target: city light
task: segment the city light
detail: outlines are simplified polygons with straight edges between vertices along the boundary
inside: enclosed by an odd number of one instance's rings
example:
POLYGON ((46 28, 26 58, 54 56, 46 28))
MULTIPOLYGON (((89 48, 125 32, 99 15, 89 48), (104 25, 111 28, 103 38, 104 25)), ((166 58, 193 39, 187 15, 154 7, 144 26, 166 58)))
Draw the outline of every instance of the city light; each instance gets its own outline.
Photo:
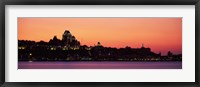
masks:
POLYGON ((63 36, 61 40, 59 39, 55 36, 47 42, 42 41, 38 42, 30 41, 20 41, 19 39, 19 48, 18 46, 19 52, 19 60, 23 60, 23 61, 27 60, 28 57, 30 62, 31 61, 35 60, 36 61, 181 61, 182 59, 182 55, 180 54, 175 55, 171 52, 169 50, 168 55, 164 56, 161 55, 161 53, 155 53, 150 50, 152 49, 144 46, 146 45, 142 44, 140 48, 133 48, 126 46, 125 48, 105 47, 104 46, 104 45, 99 42, 96 43, 98 44, 94 46, 80 45, 80 42, 67 30, 65 30, 63 36), (28 52, 29 56, 25 55, 28 54, 25 52, 28 52))

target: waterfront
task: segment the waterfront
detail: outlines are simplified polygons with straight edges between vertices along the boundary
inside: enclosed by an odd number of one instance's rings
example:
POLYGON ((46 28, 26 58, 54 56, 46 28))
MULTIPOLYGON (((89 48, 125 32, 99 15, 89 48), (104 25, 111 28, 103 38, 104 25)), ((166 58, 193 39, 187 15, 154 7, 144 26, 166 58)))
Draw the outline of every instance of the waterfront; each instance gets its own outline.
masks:
POLYGON ((89 61, 71 62, 47 62, 49 61, 41 62, 35 62, 22 61, 18 62, 18 69, 182 69, 182 62, 180 61, 150 61, 146 62, 144 61, 138 62, 140 61, 130 62, 121 62, 123 61, 117 62, 108 62, 104 61, 100 62, 89 61))

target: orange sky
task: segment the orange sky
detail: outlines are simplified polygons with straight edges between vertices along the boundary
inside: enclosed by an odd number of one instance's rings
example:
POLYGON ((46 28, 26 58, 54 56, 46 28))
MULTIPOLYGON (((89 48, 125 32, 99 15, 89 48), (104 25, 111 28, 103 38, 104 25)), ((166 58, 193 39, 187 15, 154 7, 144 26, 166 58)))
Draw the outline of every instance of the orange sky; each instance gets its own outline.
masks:
POLYGON ((161 52, 161 53, 166 55, 167 51, 171 51, 176 54, 178 53, 182 53, 182 18, 18 18, 18 39, 21 40, 28 40, 41 41, 39 40, 49 41, 55 34, 60 40, 65 30, 69 30, 81 43, 81 45, 83 45, 94 46, 99 40, 103 46, 108 47, 116 47, 118 48, 128 46, 135 48, 137 48, 141 47, 142 43, 143 43, 145 47, 150 47, 155 53, 161 52))

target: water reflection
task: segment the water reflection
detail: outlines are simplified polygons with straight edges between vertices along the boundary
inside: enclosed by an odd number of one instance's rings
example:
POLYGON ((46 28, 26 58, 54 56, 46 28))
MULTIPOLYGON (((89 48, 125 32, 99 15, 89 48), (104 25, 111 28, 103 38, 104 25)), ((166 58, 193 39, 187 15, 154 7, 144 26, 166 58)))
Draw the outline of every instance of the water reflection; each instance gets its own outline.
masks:
POLYGON ((102 61, 104 62, 18 62, 18 69, 182 69, 182 62, 178 61, 170 61, 166 62, 162 61, 156 62, 108 62, 102 61))

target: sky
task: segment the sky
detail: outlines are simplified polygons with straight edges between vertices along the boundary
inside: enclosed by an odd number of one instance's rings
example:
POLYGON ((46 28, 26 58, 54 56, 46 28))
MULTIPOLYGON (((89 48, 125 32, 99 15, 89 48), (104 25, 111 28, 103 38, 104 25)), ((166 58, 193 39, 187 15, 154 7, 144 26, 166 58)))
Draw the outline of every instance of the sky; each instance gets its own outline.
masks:
POLYGON ((129 46, 133 48, 140 48, 144 43, 144 47, 150 47, 153 52, 157 53, 161 52, 163 54, 161 55, 166 55, 168 51, 170 51, 175 54, 181 54, 182 52, 182 18, 27 18, 19 17, 18 20, 18 39, 21 40, 30 40, 37 41, 37 42, 42 40, 47 42, 55 36, 56 36, 60 39, 62 39, 62 34, 63 34, 65 30, 70 30, 71 34, 75 36, 78 41, 80 41, 81 45, 85 45, 92 46, 96 45, 98 41, 99 42, 105 47, 115 47, 119 48, 129 46))

